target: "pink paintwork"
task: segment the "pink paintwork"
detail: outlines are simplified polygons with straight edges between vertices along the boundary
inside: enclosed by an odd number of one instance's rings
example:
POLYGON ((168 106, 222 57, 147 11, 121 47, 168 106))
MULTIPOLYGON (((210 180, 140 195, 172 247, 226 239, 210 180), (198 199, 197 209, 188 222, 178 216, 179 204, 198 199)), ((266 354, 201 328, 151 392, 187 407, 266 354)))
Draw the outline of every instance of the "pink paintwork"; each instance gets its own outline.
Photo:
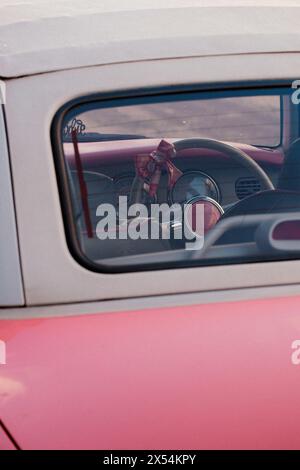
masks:
POLYGON ((7 343, 7 365, 0 367, 0 417, 23 449, 83 449, 93 448, 116 449, 247 449, 297 449, 300 445, 299 425, 300 421, 299 393, 300 381, 300 365, 293 365, 291 360, 293 340, 300 339, 300 296, 276 299, 231 302, 157 309, 144 308, 140 311, 127 311, 65 317, 0 321, 0 335, 7 343))

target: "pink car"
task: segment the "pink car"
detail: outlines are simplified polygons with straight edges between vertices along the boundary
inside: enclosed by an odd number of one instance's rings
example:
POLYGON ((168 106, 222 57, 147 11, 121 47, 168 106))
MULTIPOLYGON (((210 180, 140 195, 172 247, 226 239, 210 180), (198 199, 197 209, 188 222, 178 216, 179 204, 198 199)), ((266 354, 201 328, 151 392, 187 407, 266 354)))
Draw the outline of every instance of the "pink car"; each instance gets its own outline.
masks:
POLYGON ((0 449, 299 449, 300 329, 300 61, 299 6, 274 1, 272 6, 224 6, 216 0, 200 7, 197 0, 147 1, 125 0, 121 9, 112 2, 31 2, 31 7, 12 2, 0 8, 1 51, 0 56, 1 96, 0 133, 0 449))

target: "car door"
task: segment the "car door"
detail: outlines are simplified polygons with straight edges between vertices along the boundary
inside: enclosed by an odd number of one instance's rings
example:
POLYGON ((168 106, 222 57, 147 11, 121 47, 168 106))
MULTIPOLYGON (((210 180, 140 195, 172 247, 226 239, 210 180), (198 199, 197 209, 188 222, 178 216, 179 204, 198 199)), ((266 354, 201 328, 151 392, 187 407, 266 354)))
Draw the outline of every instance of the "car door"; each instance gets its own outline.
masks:
MULTIPOLYGON (((155 252, 151 243, 148 253, 137 253, 150 259, 155 255, 155 266, 137 265, 135 247, 123 258, 121 270, 118 260, 110 264, 111 256, 101 256, 97 250, 89 245, 88 215, 84 210, 84 186, 80 188, 85 171, 92 171, 95 155, 91 148, 97 146, 96 154, 109 143, 109 156, 118 152, 132 158, 134 148, 140 147, 142 135, 134 140, 129 132, 130 151, 126 150, 124 138, 92 142, 85 161, 69 168, 60 165, 83 153, 84 144, 77 135, 75 141, 63 142, 63 116, 80 105, 83 98, 91 103, 102 101, 118 103, 120 99, 138 100, 145 96, 166 94, 165 87, 177 85, 179 95, 188 84, 190 92, 221 91, 226 83, 238 93, 249 88, 246 68, 240 67, 239 83, 233 85, 236 58, 215 58, 213 67, 205 68, 203 58, 112 65, 45 74, 11 80, 7 85, 10 98, 6 111, 25 298, 25 305, 1 309, 0 338, 6 345, 6 362, 0 366, 0 417, 18 445, 25 449, 234 449, 299 448, 297 392, 299 384, 299 262, 295 253, 271 259, 265 254, 261 260, 235 262, 201 263, 166 265, 164 248, 155 252), (29 116, 34 138, 29 138, 23 116, 29 116), (220 67, 225 73, 220 87, 212 84, 219 80, 216 74, 220 67), (77 185, 72 179, 72 170, 78 177, 77 185)), ((268 169, 271 179, 282 161, 282 148, 267 150, 251 146, 254 159, 272 161, 268 169)), ((267 54, 259 78, 269 79, 271 59, 267 54)), ((122 167, 117 157, 111 171, 122 167)), ((173 102, 174 90, 172 86, 167 97, 173 102)), ((278 83, 268 82, 270 89, 278 88, 278 83)), ((255 88, 264 89, 265 83, 256 83, 255 88)), ((276 68, 278 79, 284 78, 276 68)))

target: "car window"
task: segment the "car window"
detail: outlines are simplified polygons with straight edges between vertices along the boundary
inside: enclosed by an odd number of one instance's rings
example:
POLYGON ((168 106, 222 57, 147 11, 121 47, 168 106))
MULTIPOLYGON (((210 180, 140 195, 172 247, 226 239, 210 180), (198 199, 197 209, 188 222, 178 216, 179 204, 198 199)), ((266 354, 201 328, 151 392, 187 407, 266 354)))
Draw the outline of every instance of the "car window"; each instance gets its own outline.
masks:
POLYGON ((140 96, 96 97, 86 98, 66 106, 57 115, 53 125, 55 151, 68 241, 73 254, 82 262, 94 269, 114 271, 242 262, 297 257, 300 239, 298 213, 300 206, 300 168, 299 111, 291 87, 260 87, 207 91, 173 91, 140 93, 140 96))

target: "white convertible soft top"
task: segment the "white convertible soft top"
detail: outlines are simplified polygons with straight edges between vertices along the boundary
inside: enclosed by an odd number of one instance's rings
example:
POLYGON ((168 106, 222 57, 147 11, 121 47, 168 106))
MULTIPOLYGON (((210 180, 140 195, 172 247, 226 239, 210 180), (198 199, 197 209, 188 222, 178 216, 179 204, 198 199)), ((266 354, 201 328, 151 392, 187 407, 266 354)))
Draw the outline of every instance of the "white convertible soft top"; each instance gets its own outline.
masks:
POLYGON ((0 0, 0 77, 15 77, 58 70, 120 62, 140 61, 154 59, 210 55, 292 52, 300 52, 300 0, 263 1, 235 0, 73 0, 0 0))

